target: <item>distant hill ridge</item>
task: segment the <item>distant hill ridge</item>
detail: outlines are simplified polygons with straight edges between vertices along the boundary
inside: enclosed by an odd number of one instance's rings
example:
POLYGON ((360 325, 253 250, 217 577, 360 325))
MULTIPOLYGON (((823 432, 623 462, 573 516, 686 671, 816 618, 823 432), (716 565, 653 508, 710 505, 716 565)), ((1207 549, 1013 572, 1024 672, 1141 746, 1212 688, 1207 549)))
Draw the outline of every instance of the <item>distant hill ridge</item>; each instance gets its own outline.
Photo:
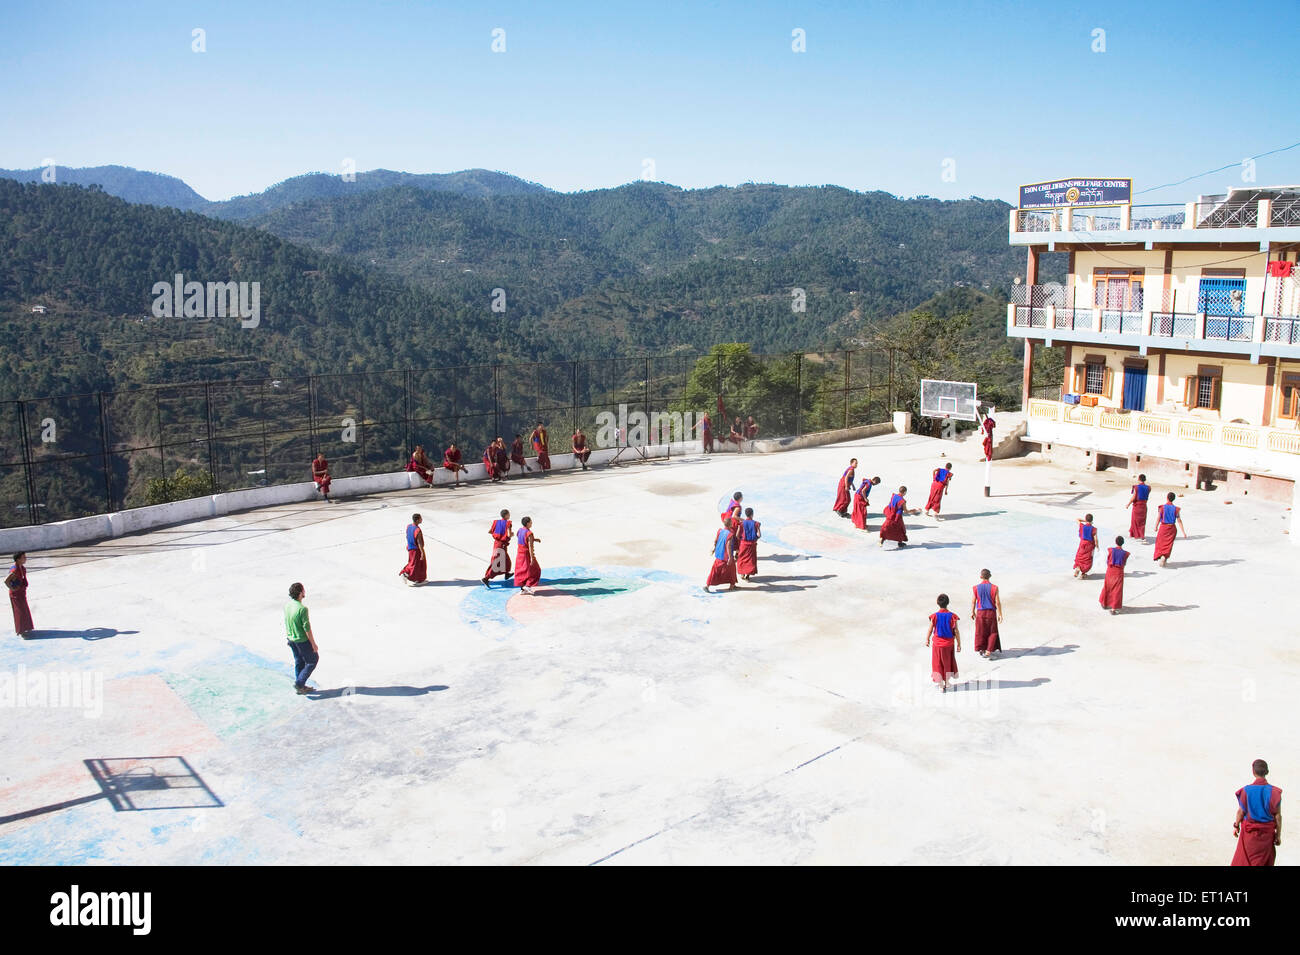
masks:
MULTIPOLYGON (((132 203, 169 207, 225 219, 240 220, 269 213, 296 202, 346 196, 398 186, 476 197, 535 194, 552 192, 544 186, 505 173, 483 169, 469 169, 456 172, 418 174, 379 169, 357 173, 351 182, 340 175, 315 172, 293 177, 259 192, 221 201, 209 201, 178 177, 116 165, 78 168, 53 166, 53 183, 100 187, 106 193, 132 203)), ((39 183, 50 181, 48 166, 25 170, 0 169, 0 178, 39 183)))

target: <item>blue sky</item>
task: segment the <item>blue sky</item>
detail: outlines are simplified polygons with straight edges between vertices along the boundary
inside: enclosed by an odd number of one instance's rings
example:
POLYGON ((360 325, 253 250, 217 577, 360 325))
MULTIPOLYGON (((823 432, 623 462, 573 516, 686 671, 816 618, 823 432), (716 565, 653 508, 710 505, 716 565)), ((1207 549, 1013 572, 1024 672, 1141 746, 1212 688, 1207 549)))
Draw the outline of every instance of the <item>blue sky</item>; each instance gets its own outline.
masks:
MULTIPOLYGON (((909 196, 1014 198, 1017 184, 1071 176, 1132 177, 1139 192, 1300 140, 1300 122, 1289 103, 1299 77, 1287 4, 1143 3, 784 3, 384 2, 66 3, 7 0, 0 30, 0 168, 33 168, 49 158, 69 167, 115 163, 177 175, 211 200, 255 191, 302 172, 381 168, 438 173, 479 166, 506 171, 563 191, 614 186, 640 178, 651 158, 654 178, 690 188, 749 181, 837 185, 909 196), (192 51, 192 29, 206 30, 206 53, 192 51), (806 53, 791 51, 795 28, 806 31, 806 53), (505 53, 490 50, 495 28, 505 29, 505 53), (1104 30, 1105 52, 1093 52, 1097 29, 1104 30)), ((1238 167, 1143 196, 1146 201, 1178 201, 1243 183, 1238 167)), ((1300 183, 1300 147, 1258 161, 1258 184, 1300 183)))

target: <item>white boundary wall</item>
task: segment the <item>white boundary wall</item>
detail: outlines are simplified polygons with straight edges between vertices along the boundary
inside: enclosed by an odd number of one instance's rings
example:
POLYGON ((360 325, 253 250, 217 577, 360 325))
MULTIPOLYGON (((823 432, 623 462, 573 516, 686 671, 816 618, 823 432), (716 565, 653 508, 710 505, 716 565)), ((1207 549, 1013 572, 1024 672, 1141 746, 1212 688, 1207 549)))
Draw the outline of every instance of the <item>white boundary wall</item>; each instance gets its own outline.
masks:
MULTIPOLYGON (((35 526, 0 529, 0 556, 18 551, 47 551, 163 527, 214 518, 235 512, 318 499, 314 482, 246 489, 35 526)), ((896 431, 894 422, 784 438, 762 439, 747 442, 747 451, 771 453, 859 439, 896 431)), ((419 488, 425 484, 417 473, 402 471, 335 479, 331 483, 331 498, 344 498, 419 488)), ((660 445, 592 450, 589 466, 608 464, 617 458, 619 464, 702 452, 701 441, 660 445)), ((552 471, 563 471, 576 467, 572 453, 551 455, 552 471)), ((482 462, 468 464, 461 481, 480 481, 488 478, 482 462)), ((454 475, 440 467, 434 471, 434 487, 455 484, 454 475)), ((715 452, 721 443, 715 441, 715 452)))

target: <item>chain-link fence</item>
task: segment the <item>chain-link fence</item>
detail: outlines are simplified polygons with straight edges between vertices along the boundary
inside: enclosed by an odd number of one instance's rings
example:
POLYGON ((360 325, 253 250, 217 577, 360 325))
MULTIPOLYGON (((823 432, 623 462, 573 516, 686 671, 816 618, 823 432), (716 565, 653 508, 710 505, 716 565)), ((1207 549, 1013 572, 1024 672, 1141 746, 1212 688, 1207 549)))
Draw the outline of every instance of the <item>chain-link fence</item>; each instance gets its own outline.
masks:
POLYGON ((0 402, 0 527, 51 522, 224 491, 310 480, 310 460, 323 451, 336 478, 403 469, 416 444, 437 464, 450 442, 459 445, 467 462, 477 461, 492 438, 522 436, 526 449, 535 424, 546 423, 552 453, 571 451, 571 433, 580 426, 596 448, 635 440, 639 419, 646 444, 698 440, 703 415, 708 413, 715 439, 725 439, 738 418, 743 429, 753 423, 760 438, 781 437, 885 421, 895 402, 894 356, 891 350, 866 350, 762 356, 737 349, 712 354, 450 367, 294 378, 218 381, 0 402))

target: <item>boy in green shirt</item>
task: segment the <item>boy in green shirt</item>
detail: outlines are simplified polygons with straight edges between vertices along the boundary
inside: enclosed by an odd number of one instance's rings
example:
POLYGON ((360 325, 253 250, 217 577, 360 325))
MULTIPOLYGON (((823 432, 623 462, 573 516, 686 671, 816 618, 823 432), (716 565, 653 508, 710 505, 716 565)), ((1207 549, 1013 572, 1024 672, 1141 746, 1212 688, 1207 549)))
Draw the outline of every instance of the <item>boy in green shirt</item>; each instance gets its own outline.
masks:
POLYGON ((303 584, 295 582, 289 589, 290 600, 284 610, 285 627, 288 644, 294 656, 295 666, 294 686, 297 693, 301 695, 317 692, 316 688, 307 685, 307 680, 319 662, 319 652, 312 631, 306 606, 301 602, 306 593, 303 584))

